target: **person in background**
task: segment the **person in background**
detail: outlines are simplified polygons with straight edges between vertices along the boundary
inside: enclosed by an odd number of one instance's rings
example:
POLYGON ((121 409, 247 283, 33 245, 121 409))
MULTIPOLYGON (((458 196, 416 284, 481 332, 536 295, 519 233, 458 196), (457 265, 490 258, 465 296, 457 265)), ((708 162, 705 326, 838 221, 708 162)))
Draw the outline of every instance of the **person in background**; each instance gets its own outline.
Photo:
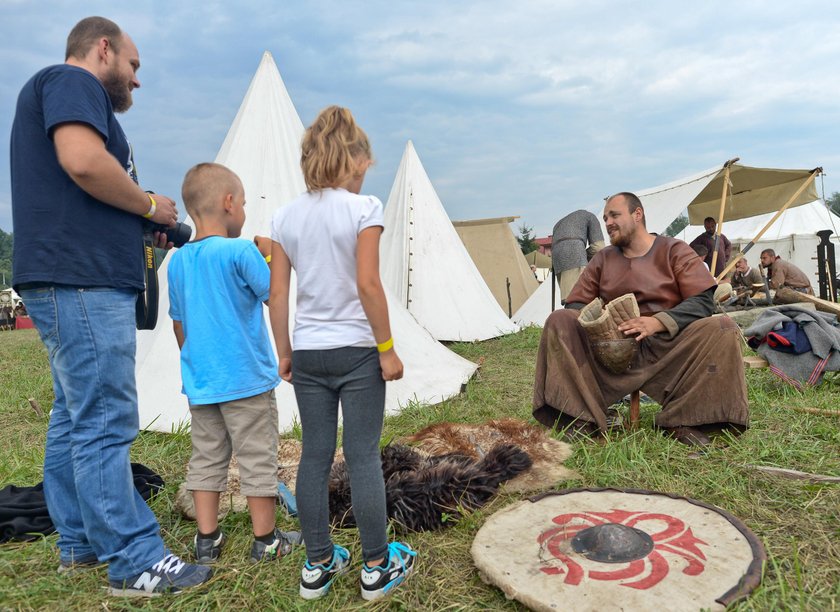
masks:
POLYGON ((752 296, 763 287, 764 279, 759 269, 750 266, 746 257, 743 257, 735 263, 732 279, 732 286, 740 301, 747 296, 752 296))
MULTIPOLYGON (((690 246, 703 245, 707 250, 705 261, 710 271, 715 247, 715 242, 716 220, 712 217, 707 217, 704 221, 704 225, 705 231, 696 237, 690 244, 690 246)), ((731 255, 731 244, 727 237, 721 233, 718 242, 718 256, 713 276, 719 275, 724 269, 731 255)))
POLYGON ((565 303, 566 296, 570 293, 584 268, 592 258, 604 245, 604 240, 600 225, 596 216, 592 213, 585 210, 576 210, 558 221, 553 228, 552 237, 552 264, 560 289, 561 303, 565 303))
POLYGON ((798 294, 814 295, 814 291, 806 274, 796 266, 776 255, 774 249, 764 249, 760 256, 762 266, 767 270, 769 287, 775 291, 774 304, 786 304, 795 303, 800 301, 798 294))

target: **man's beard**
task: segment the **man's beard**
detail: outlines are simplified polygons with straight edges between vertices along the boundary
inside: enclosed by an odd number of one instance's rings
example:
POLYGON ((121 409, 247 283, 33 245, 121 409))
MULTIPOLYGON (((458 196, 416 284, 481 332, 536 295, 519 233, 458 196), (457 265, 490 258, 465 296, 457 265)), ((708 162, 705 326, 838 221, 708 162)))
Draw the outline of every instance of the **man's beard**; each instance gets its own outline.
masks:
POLYGON ((628 235, 620 231, 614 236, 610 236, 610 241, 611 245, 615 246, 622 249, 630 245, 632 241, 632 235, 628 235))
POLYGON ((102 84, 106 91, 112 104, 114 113, 122 113, 128 110, 131 106, 133 101, 131 93, 129 89, 116 71, 112 71, 102 79, 102 84))

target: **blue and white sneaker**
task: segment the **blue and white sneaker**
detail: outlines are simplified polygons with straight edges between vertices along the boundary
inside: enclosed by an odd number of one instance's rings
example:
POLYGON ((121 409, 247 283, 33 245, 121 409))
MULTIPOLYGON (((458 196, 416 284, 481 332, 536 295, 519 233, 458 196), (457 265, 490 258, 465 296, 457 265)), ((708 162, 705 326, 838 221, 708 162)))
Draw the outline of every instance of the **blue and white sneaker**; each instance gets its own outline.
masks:
POLYGON ((310 600, 320 598, 328 592, 335 578, 346 572, 350 564, 350 554, 348 550, 338 545, 334 545, 332 558, 329 564, 311 564, 307 561, 301 571, 301 576, 299 593, 303 599, 310 600))
POLYGON ((387 565, 380 567, 369 568, 365 563, 361 571, 361 594, 364 600, 370 601, 378 599, 390 594, 392 590, 404 581, 413 569, 415 558, 417 554, 409 545, 399 542, 393 542, 388 545, 387 556, 387 565))
POLYGON ((164 594, 176 595, 184 590, 207 582, 212 575, 212 568, 200 565, 188 564, 173 554, 169 554, 160 561, 142 573, 124 580, 110 580, 110 593, 116 596, 139 597, 154 597, 164 594))

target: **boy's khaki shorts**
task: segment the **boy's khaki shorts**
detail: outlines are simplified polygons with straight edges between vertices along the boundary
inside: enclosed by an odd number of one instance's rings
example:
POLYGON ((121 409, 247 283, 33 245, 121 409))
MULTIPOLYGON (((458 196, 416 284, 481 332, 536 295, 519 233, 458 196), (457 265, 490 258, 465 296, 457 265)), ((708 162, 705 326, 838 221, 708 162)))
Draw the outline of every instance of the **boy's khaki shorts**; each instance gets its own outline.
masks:
POLYGON ((189 463, 186 484, 188 490, 225 492, 227 484, 228 469, 231 453, 235 454, 239 468, 242 495, 257 497, 275 497, 277 493, 278 449, 278 418, 274 389, 255 396, 218 404, 190 405, 191 422, 192 455, 189 463))

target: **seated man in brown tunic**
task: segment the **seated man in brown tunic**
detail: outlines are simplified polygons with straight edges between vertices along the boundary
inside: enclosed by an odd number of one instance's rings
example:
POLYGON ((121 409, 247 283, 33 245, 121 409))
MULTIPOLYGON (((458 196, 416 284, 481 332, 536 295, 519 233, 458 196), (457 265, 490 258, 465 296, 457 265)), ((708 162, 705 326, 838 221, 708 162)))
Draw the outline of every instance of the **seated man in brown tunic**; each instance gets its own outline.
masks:
POLYGON ((566 308, 552 313, 545 323, 538 354, 533 402, 533 416, 545 426, 563 428, 573 425, 577 431, 593 434, 607 429, 607 408, 639 388, 662 406, 654 423, 678 440, 690 444, 707 444, 710 438, 697 427, 731 425, 743 430, 748 424, 748 404, 739 328, 729 317, 712 317, 715 281, 691 248, 680 240, 647 233, 642 202, 633 194, 624 192, 608 198, 603 215, 611 244, 592 259, 567 299, 566 308), (627 293, 634 293, 642 316, 624 322, 617 328, 639 342, 639 348, 628 370, 615 375, 595 359, 586 334, 577 319, 581 308, 599 296, 605 303, 627 293))
POLYGON ((762 265, 768 272, 769 287, 775 291, 774 304, 787 304, 799 302, 796 293, 802 293, 814 296, 810 281, 805 273, 795 265, 782 259, 771 249, 765 249, 760 255, 762 265))

